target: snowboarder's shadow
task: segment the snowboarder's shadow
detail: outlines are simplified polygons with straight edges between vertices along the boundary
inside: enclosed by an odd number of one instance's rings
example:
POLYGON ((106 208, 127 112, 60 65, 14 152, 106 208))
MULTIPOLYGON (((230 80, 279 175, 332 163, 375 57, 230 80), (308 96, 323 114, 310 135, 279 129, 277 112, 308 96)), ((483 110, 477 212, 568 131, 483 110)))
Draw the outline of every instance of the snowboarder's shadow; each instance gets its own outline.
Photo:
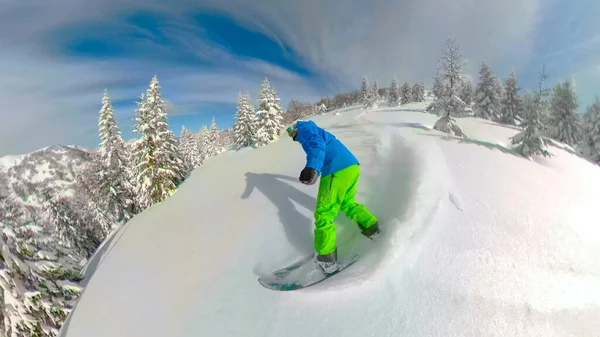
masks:
POLYGON ((282 180, 286 180, 296 183, 299 181, 291 177, 279 174, 258 173, 246 172, 246 189, 240 198, 244 199, 248 198, 255 188, 257 189, 273 203, 278 209, 278 215, 282 224, 288 240, 300 253, 308 255, 312 254, 313 246, 313 221, 309 218, 298 211, 292 201, 292 200, 313 212, 316 205, 316 199, 313 197, 299 190, 282 180))

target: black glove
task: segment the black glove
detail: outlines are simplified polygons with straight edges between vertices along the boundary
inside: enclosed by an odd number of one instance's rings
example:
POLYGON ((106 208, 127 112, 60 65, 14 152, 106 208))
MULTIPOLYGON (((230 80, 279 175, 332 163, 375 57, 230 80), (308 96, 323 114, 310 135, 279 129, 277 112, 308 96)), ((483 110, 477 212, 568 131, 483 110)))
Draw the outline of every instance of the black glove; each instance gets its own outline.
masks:
POLYGON ((312 185, 317 181, 318 175, 317 171, 311 168, 307 167, 301 171, 301 173, 299 179, 301 183, 308 185, 312 185))

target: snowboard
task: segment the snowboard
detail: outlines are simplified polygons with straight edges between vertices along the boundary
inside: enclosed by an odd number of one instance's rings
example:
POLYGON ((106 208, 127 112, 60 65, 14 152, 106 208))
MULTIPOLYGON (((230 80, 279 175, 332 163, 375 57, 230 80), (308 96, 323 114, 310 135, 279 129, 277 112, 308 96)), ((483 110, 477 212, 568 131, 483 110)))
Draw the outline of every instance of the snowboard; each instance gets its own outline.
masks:
POLYGON ((338 269, 331 273, 326 274, 316 263, 312 256, 303 258, 303 259, 286 267, 277 270, 270 274, 259 277, 258 282, 265 288, 277 291, 290 291, 305 288, 319 283, 339 273, 359 259, 358 255, 355 254, 345 258, 338 259, 338 269))

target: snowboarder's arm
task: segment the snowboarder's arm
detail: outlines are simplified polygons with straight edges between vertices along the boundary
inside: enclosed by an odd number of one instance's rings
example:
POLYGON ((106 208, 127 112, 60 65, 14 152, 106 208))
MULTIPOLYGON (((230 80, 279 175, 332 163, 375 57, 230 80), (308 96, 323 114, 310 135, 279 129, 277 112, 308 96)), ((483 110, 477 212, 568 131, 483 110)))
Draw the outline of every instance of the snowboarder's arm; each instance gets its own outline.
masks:
POLYGON ((320 174, 323 164, 325 156, 326 145, 322 137, 317 133, 315 129, 311 128, 303 128, 302 130, 298 130, 298 141, 302 144, 304 149, 306 153, 306 158, 307 162, 305 167, 313 168, 315 170, 320 174))

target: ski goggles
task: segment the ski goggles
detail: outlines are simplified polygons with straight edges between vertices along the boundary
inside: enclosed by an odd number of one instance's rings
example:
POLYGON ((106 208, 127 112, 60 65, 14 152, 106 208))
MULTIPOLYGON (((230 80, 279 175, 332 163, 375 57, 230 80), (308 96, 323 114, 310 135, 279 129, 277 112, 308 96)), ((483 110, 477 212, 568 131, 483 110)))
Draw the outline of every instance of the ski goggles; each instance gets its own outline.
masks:
POLYGON ((294 140, 292 141, 296 141, 297 135, 297 129, 293 126, 289 126, 286 130, 287 134, 294 140), (296 135, 293 134, 296 132, 296 135))
POLYGON ((290 136, 290 138, 295 130, 293 126, 289 126, 287 129, 288 136, 290 136))

